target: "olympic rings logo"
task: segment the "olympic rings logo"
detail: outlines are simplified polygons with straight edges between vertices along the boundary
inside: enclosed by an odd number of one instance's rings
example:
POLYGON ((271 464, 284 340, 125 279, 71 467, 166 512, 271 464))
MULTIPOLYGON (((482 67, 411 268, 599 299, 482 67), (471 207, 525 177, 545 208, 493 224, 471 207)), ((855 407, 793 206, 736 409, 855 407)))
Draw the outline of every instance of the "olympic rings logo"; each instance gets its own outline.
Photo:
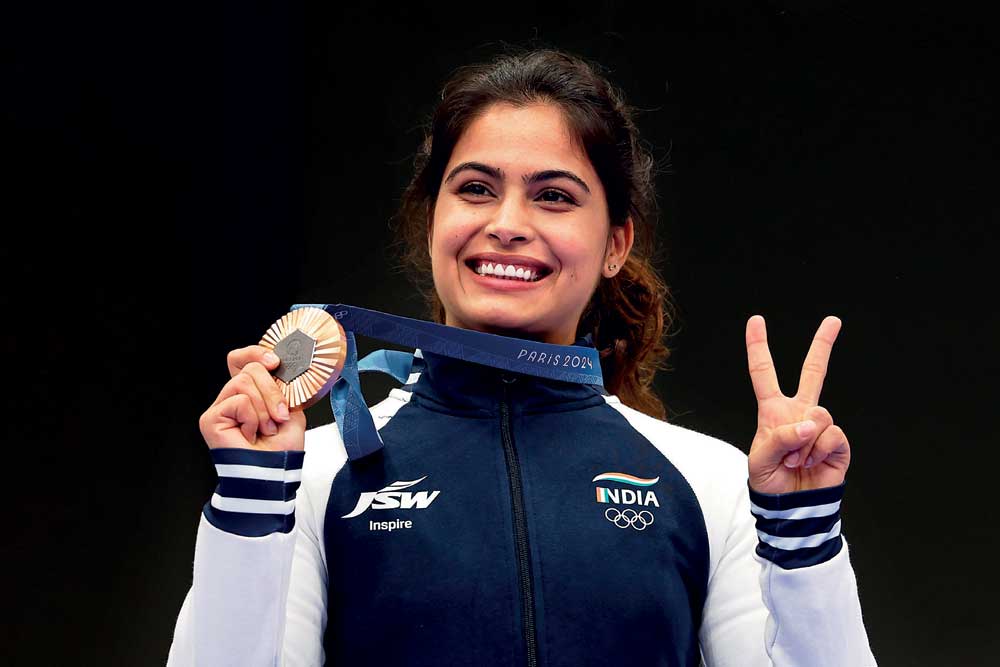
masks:
POLYGON ((341 310, 334 313, 334 315, 335 319, 339 320, 346 316, 349 312, 346 310, 341 310))
POLYGON ((616 526, 623 529, 631 527, 638 531, 643 530, 654 523, 654 518, 651 512, 645 510, 638 512, 632 509, 628 509, 621 511, 613 507, 609 507, 604 514, 606 519, 613 523, 616 526))

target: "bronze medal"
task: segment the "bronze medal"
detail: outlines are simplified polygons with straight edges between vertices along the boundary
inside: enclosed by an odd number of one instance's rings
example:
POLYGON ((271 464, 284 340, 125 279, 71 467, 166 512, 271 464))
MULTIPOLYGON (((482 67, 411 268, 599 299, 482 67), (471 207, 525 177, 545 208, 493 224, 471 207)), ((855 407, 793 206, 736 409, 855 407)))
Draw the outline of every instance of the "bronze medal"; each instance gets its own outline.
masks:
POLYGON ((278 367, 271 371, 290 409, 300 408, 304 409, 318 402, 330 389, 340 376, 346 358, 347 344, 344 331, 339 322, 323 309, 314 307, 304 307, 292 311, 283 316, 270 327, 259 344, 275 353, 281 361, 278 367))

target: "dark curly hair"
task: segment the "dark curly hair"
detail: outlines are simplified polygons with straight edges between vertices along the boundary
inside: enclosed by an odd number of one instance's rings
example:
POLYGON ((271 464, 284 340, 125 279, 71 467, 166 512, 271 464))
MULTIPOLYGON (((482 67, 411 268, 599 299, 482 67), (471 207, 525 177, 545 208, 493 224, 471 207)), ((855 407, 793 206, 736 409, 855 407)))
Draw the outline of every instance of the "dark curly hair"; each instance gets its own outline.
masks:
MULTIPOLYGON (((577 336, 590 333, 600 354, 605 387, 629 406, 664 420, 665 407, 650 385, 670 353, 662 338, 672 323, 673 311, 668 288, 652 264, 653 228, 658 211, 653 183, 655 160, 642 144, 633 119, 633 108, 626 104, 622 93, 601 73, 601 66, 560 49, 517 49, 494 57, 490 62, 459 67, 445 83, 414 161, 414 173, 395 216, 404 265, 413 268, 415 276, 431 276, 426 233, 445 168, 459 139, 468 125, 493 104, 504 103, 520 107, 541 103, 555 104, 564 114, 572 133, 583 147, 605 189, 611 225, 623 225, 630 216, 634 226, 634 245, 625 264, 613 278, 602 278, 583 313, 577 329, 577 336)), ((419 285, 435 321, 444 322, 444 308, 431 283, 419 285)))

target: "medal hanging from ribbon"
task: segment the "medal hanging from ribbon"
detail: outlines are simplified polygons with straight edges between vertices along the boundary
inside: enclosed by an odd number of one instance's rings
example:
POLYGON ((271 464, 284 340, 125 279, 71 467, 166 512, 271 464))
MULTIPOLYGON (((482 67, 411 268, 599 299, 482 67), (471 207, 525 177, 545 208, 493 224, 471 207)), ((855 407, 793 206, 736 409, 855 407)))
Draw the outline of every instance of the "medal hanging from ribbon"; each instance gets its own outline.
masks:
POLYGON ((551 344, 503 336, 443 325, 343 304, 295 304, 290 312, 272 325, 259 344, 277 353, 282 362, 272 373, 291 409, 310 407, 329 391, 331 406, 349 458, 358 459, 380 449, 383 444, 361 392, 359 372, 385 372, 405 385, 413 368, 414 354, 380 349, 358 361, 354 333, 396 344, 514 372, 562 381, 603 386, 599 356, 595 348, 551 344))

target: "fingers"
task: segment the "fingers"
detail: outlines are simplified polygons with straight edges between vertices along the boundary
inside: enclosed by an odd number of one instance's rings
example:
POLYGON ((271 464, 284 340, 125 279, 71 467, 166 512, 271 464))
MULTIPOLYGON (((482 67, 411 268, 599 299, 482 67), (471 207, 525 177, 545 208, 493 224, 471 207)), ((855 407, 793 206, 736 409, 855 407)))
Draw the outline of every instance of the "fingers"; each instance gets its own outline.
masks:
POLYGON ((259 363, 269 370, 273 370, 278 367, 280 360, 277 355, 267 348, 260 345, 254 345, 234 350, 229 353, 227 357, 227 361, 230 377, 234 377, 248 364, 252 362, 259 363))
POLYGON ((818 405, 821 391, 826 374, 833 345, 841 328, 841 320, 834 316, 828 316, 822 322, 815 335, 802 368, 798 390, 796 397, 812 405, 818 405))
POLYGON ((749 371, 756 398, 759 402, 781 394, 781 392, 772 358, 767 344, 766 329, 764 318, 759 315, 755 315, 748 320, 746 331, 746 341, 749 371))
POLYGON ((805 466, 810 468, 825 462, 830 463, 841 460, 845 463, 849 460, 849 443, 843 430, 839 426, 833 425, 821 432, 814 445, 810 454, 806 459, 805 466))
POLYGON ((199 427, 209 448, 252 448, 274 451, 303 450, 306 418, 301 409, 291 413, 277 380, 269 371, 278 367, 280 360, 267 348, 256 344, 229 352, 227 363, 231 376, 211 406, 200 416, 199 427))
POLYGON ((786 456, 785 462, 786 467, 812 467, 810 460, 815 458, 814 449, 819 437, 833 427, 833 419, 828 410, 819 406, 814 406, 806 411, 803 416, 803 421, 809 421, 815 424, 812 434, 796 453, 797 457, 791 463, 786 456))
POLYGON ((254 444, 256 440, 257 432, 259 428, 258 413, 247 395, 241 394, 230 397, 219 406, 219 415, 229 420, 235 425, 239 424, 240 433, 249 443, 254 444))
POLYGON ((264 366, 255 362, 251 362, 244 367, 242 373, 250 375, 253 379, 266 407, 264 417, 279 422, 286 421, 289 417, 287 405, 275 379, 264 366))
POLYGON ((215 403, 200 418, 199 425, 203 436, 209 448, 230 447, 245 448, 256 443, 258 424, 257 412, 246 394, 235 394, 215 403))
POLYGON ((772 435, 770 451, 767 458, 774 464, 781 462, 787 467, 792 468, 797 467, 803 458, 802 449, 818 434, 818 426, 813 420, 805 420, 801 422, 785 425, 775 429, 772 435))
POLYGON ((287 421, 289 417, 287 405, 274 379, 262 365, 256 362, 252 362, 245 365, 242 370, 225 385, 216 400, 217 404, 233 395, 242 394, 248 397, 256 413, 261 433, 265 435, 274 435, 278 430, 276 423, 287 421))
POLYGON ((806 412, 801 421, 786 424, 772 429, 762 444, 757 454, 763 464, 767 466, 783 465, 789 468, 795 468, 801 466, 807 458, 818 435, 832 424, 832 416, 823 408, 815 407, 806 412))

